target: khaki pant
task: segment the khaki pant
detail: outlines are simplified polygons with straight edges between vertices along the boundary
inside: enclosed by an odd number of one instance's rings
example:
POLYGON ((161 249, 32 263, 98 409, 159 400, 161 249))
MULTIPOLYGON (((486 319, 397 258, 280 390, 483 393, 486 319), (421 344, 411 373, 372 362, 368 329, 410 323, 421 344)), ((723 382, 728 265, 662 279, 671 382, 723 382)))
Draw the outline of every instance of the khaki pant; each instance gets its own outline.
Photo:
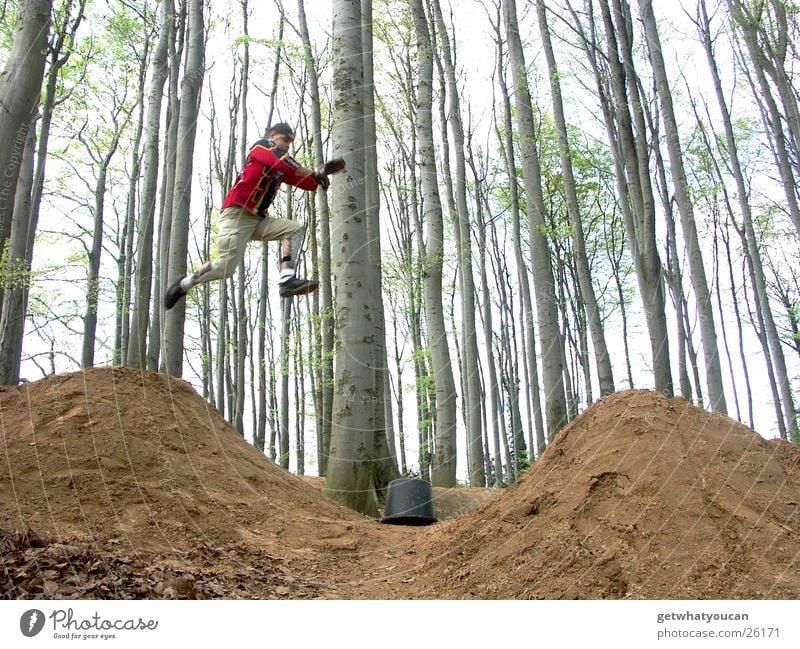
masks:
POLYGON ((217 255, 209 264, 209 269, 201 268, 196 276, 196 282, 201 283, 230 277, 234 274, 245 253, 247 245, 250 241, 269 241, 286 239, 302 227, 296 221, 266 217, 262 218, 238 207, 229 207, 222 210, 218 237, 216 239, 217 255))

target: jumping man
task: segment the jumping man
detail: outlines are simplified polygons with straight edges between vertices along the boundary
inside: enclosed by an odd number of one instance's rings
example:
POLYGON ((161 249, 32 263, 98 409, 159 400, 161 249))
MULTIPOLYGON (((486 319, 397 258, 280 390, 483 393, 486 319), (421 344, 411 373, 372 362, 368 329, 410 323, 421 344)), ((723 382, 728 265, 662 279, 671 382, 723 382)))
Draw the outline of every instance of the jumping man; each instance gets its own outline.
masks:
POLYGON ((288 153, 296 135, 287 123, 277 123, 268 130, 265 139, 260 139, 249 152, 246 165, 227 195, 222 207, 220 229, 216 240, 217 258, 205 263, 192 274, 179 279, 168 288, 164 300, 166 309, 170 309, 197 284, 228 278, 234 273, 244 255, 248 241, 281 240, 279 295, 284 298, 309 293, 317 289, 319 282, 315 279, 300 279, 295 276, 295 266, 306 229, 295 221, 269 217, 267 212, 281 184, 285 183, 311 192, 320 187, 327 189, 329 185, 328 173, 334 173, 344 167, 343 160, 332 161, 319 171, 310 170, 300 165, 288 153))

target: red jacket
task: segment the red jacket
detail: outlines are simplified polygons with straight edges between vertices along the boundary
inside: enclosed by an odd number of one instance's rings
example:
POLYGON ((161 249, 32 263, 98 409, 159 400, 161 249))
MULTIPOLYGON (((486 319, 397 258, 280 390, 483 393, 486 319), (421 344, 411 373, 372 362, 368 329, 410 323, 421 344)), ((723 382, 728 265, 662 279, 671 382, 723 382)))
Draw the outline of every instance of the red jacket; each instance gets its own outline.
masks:
POLYGON ((264 217, 282 182, 310 191, 317 189, 317 181, 312 176, 301 176, 297 174, 298 164, 290 155, 279 150, 271 140, 261 138, 250 150, 245 167, 238 175, 235 183, 228 193, 222 207, 241 207, 258 216, 264 217))

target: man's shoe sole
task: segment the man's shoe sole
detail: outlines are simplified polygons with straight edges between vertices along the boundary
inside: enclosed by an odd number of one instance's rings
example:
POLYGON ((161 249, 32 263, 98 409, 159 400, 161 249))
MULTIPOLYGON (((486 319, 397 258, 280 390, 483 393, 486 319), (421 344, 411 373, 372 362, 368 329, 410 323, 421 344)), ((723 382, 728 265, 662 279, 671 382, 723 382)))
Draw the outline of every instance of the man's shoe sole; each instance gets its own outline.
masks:
POLYGON ((308 280, 305 284, 293 289, 280 288, 279 293, 280 297, 285 298, 311 293, 317 289, 319 285, 319 280, 308 280))

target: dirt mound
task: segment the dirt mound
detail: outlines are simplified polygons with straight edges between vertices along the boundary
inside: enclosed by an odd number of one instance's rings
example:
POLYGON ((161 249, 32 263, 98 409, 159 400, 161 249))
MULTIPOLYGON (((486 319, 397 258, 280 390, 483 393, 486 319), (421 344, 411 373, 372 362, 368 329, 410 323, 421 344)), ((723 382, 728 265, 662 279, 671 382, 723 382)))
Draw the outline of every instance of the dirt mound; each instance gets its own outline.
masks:
POLYGON ((0 463, 0 544, 4 554, 0 596, 10 598, 44 597, 407 598, 800 598, 800 451, 785 443, 770 443, 733 420, 651 392, 629 391, 601 400, 563 430, 521 481, 500 494, 477 492, 450 508, 473 512, 424 529, 382 525, 336 504, 315 487, 281 469, 246 442, 186 382, 162 375, 116 367, 93 369, 0 390, 0 427, 3 457, 0 463))
MULTIPOLYGON (((338 563, 338 554, 355 552, 368 532, 381 539, 382 526, 338 504, 279 467, 246 442, 186 382, 164 375, 116 367, 75 372, 0 390, 0 423, 4 456, 0 466, 0 529, 31 531, 43 538, 90 544, 99 553, 115 552, 133 559, 153 561, 155 557, 201 570, 227 568, 229 574, 247 580, 257 562, 263 574, 263 557, 280 562, 291 585, 279 588, 278 595, 323 596, 329 591, 336 595, 336 584, 325 584, 325 568, 338 563)), ((270 597, 272 592, 260 587, 257 579, 243 591, 251 596, 270 597)))
POLYGON ((787 443, 769 443, 748 428, 722 415, 703 411, 682 400, 646 391, 625 391, 597 402, 558 435, 529 473, 499 499, 469 515, 433 530, 419 551, 428 558, 419 570, 425 577, 412 589, 415 597, 473 598, 790 598, 800 598, 800 451, 787 443))

